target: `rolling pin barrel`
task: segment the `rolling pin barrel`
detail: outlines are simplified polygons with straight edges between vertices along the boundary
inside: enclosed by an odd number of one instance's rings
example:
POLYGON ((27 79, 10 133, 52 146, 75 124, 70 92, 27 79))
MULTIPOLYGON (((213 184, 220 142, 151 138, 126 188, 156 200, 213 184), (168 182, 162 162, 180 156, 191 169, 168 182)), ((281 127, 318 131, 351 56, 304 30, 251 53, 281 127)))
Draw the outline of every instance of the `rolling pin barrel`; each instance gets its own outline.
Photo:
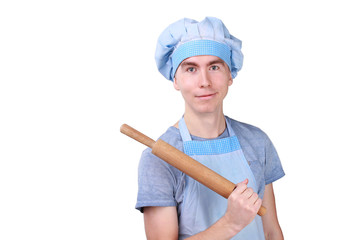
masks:
POLYGON ((235 188, 235 184, 231 182, 207 167, 190 157, 184 153, 163 141, 160 138, 154 145, 152 149, 152 153, 183 172, 187 175, 211 189, 225 198, 228 198, 231 193, 235 188))
MULTIPOLYGON (((152 148, 152 153, 163 160, 194 179, 212 190, 227 199, 233 191, 236 185, 192 158, 169 144, 165 142, 160 139, 157 142, 138 131, 125 124, 123 124, 120 129, 122 133, 151 148, 152 148)), ((261 206, 258 212, 258 215, 263 216, 266 212, 266 207, 261 206)))

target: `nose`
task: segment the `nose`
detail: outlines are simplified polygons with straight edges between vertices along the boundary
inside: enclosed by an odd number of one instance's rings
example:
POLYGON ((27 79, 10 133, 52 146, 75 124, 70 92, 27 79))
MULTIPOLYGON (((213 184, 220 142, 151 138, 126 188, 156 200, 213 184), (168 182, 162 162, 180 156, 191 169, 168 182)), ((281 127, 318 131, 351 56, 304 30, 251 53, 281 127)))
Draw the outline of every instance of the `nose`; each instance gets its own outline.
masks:
POLYGON ((211 81, 208 71, 204 70, 202 71, 201 72, 199 82, 199 86, 202 88, 211 86, 211 81))

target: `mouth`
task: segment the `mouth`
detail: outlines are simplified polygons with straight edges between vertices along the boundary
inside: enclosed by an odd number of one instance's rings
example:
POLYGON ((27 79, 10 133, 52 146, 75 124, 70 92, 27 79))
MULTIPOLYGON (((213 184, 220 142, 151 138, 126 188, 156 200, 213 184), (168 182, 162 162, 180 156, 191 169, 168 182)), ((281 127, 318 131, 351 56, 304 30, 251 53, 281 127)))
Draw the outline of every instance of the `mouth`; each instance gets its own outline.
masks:
POLYGON ((202 100, 207 100, 211 99, 216 96, 217 93, 214 93, 210 94, 196 95, 195 97, 202 100))

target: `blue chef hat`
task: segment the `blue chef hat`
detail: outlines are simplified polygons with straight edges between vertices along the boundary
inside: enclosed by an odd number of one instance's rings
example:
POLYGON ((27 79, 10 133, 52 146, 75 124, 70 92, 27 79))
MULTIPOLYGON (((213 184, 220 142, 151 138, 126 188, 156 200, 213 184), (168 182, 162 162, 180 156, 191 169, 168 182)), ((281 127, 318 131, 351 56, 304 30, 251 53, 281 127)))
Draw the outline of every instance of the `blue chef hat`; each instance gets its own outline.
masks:
POLYGON ((181 62, 187 58, 194 56, 205 55, 211 55, 219 57, 228 65, 232 75, 232 79, 236 77, 238 71, 241 69, 243 61, 243 55, 241 51, 242 42, 230 34, 226 27, 221 20, 213 17, 206 17, 203 21, 199 22, 191 19, 184 18, 168 26, 161 34, 158 40, 156 49, 155 58, 158 69, 165 78, 172 81, 176 71, 181 62))

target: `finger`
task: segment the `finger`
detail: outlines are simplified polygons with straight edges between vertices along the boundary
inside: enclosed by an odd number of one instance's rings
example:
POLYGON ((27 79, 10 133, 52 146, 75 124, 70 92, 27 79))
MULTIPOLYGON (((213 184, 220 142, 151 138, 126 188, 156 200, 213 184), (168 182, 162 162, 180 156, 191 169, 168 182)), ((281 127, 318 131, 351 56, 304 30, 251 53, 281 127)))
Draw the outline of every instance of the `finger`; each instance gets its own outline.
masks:
POLYGON ((262 205, 262 200, 263 199, 259 198, 255 201, 254 206, 255 208, 256 206, 257 212, 259 210, 262 205))
POLYGON ((253 189, 251 188, 247 188, 247 190, 246 188, 242 194, 245 198, 249 199, 254 193, 253 189))
POLYGON ((256 203, 259 199, 259 198, 258 194, 254 192, 249 198, 249 201, 254 204, 256 204, 256 203))
POLYGON ((246 186, 248 184, 249 180, 247 178, 240 183, 244 183, 246 186))
POLYGON ((237 184, 236 185, 234 191, 242 193, 247 189, 248 179, 245 179, 245 180, 237 184))

